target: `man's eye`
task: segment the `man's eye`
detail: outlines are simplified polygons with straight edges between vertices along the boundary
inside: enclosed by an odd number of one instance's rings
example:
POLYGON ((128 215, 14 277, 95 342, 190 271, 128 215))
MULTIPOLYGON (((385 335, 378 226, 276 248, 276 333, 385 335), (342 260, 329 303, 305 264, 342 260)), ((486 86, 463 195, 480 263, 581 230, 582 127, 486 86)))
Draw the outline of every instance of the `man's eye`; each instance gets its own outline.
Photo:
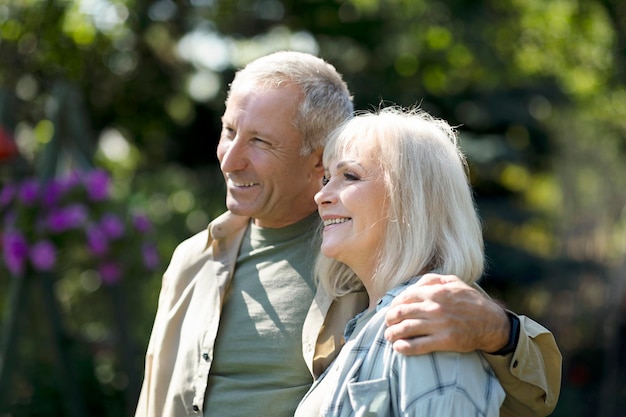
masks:
POLYGON ((268 141, 257 137, 254 137, 252 140, 252 141, 263 144, 267 145, 271 144, 268 141))
POLYGON ((231 138, 235 136, 234 131, 234 129, 227 127, 223 127, 221 133, 221 137, 224 138, 231 138))

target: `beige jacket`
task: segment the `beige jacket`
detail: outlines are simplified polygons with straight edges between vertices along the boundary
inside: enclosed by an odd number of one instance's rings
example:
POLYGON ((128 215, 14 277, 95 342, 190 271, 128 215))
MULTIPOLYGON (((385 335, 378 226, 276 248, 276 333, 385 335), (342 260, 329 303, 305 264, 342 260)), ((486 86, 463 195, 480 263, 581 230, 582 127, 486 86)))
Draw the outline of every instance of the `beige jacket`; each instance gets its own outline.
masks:
MULTIPOLYGON (((156 316, 146 355, 144 379, 135 417, 201 416, 220 316, 223 296, 234 271, 238 251, 249 220, 226 212, 209 224, 208 228, 183 242, 178 246, 164 275, 156 316)), ((521 327, 519 343, 516 352, 505 357, 486 355, 507 393, 501 416, 546 416, 554 409, 560 389, 561 367, 561 355, 550 332, 527 317, 520 316, 521 327)), ((313 376, 318 376, 330 363, 340 349, 344 327, 348 320, 367 306, 366 293, 351 294, 334 301, 327 296, 320 286, 304 322, 302 343, 304 359, 313 376)))

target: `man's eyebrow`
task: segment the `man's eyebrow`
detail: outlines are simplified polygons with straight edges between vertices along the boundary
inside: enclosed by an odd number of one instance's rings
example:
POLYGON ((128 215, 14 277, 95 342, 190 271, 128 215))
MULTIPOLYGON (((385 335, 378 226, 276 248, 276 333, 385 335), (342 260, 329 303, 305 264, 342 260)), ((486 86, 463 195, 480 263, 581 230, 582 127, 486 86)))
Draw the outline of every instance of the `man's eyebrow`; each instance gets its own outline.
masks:
MULTIPOLYGON (((272 135, 266 134, 257 129, 253 129, 248 132, 247 133, 253 136, 258 137, 270 139, 272 139, 272 135)), ((231 126, 235 124, 235 123, 225 116, 221 116, 221 121, 222 125, 226 125, 231 126)))

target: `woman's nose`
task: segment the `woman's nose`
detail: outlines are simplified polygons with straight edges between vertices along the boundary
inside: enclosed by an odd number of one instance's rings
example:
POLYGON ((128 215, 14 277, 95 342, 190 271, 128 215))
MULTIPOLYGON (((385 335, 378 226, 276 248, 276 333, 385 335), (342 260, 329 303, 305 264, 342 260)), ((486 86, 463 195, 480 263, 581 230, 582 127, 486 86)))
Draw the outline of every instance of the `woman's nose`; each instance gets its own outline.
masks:
POLYGON ((332 203, 334 200, 333 194, 331 188, 330 188, 327 183, 320 191, 315 194, 314 199, 314 200, 318 206, 320 206, 332 203))

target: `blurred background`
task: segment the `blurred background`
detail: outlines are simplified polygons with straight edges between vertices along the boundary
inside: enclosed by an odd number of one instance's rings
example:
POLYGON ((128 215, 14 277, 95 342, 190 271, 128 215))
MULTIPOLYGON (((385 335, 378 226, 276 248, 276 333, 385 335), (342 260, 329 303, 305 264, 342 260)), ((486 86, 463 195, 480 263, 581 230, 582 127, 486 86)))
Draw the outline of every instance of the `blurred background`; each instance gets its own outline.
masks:
POLYGON ((255 58, 280 49, 311 52, 333 63, 349 83, 358 110, 390 104, 417 105, 459 127, 484 228, 489 267, 481 284, 512 310, 537 320, 553 332, 563 355, 563 385, 554 417, 623 417, 626 401, 626 3, 621 0, 238 0, 0 0, 0 214, 1 218, 0 311, 2 322, 0 361, 0 416, 132 416, 143 373, 143 358, 155 312, 162 273, 176 244, 201 229, 224 209, 224 191, 215 155, 226 90, 235 70, 255 58))

